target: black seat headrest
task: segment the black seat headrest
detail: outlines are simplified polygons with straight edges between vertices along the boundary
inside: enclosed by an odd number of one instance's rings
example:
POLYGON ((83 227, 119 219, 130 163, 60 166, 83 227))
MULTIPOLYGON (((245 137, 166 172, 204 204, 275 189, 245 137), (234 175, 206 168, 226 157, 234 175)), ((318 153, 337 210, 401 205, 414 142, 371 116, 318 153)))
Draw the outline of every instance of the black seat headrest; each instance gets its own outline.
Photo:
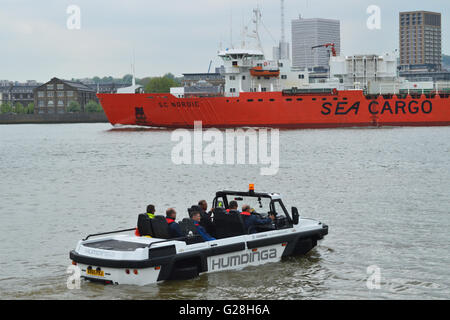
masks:
POLYGON ((184 218, 182 221, 178 222, 178 223, 183 234, 187 236, 192 232, 192 235, 194 235, 198 234, 197 228, 196 228, 194 220, 188 218, 184 218))
POLYGON ((153 237, 156 238, 165 239, 169 239, 170 237, 169 227, 167 221, 165 217, 161 215, 157 215, 152 219, 150 219, 152 227, 153 233, 153 237))

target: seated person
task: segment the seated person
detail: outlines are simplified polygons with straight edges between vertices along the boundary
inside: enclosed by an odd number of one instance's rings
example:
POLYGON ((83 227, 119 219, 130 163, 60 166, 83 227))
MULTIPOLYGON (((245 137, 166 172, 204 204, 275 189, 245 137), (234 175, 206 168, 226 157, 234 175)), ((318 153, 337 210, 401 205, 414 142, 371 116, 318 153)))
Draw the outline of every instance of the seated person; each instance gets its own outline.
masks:
MULTIPOLYGON (((151 204, 147 206, 147 208, 146 212, 147 216, 151 219, 153 219, 155 215, 155 206, 151 204)), ((138 230, 138 228, 136 228, 135 231, 135 235, 137 236, 141 236, 138 230)))
POLYGON ((249 234, 258 232, 257 231, 257 226, 260 225, 265 225, 270 224, 275 220, 275 216, 270 214, 268 218, 263 219, 258 217, 250 212, 251 209, 249 205, 243 205, 241 215, 243 216, 244 220, 245 227, 249 234))
POLYGON ((146 212, 149 217, 149 218, 153 219, 155 215, 155 206, 151 204, 147 206, 147 212, 146 212))
POLYGON ((166 211, 166 220, 169 225, 169 229, 170 237, 173 238, 183 237, 183 235, 179 226, 178 223, 175 222, 176 216, 176 212, 174 208, 168 208, 166 211))
POLYGON ((200 224, 201 216, 200 212, 193 212, 191 218, 195 223, 195 225, 199 234, 200 234, 205 241, 217 240, 215 238, 209 235, 206 231, 200 224))
MULTIPOLYGON (((199 208, 199 210, 201 217, 200 224, 206 231, 210 233, 214 233, 214 228, 215 230, 212 220, 212 215, 213 211, 211 208, 208 212, 208 205, 206 201, 207 200, 201 200, 198 202, 198 206, 195 207, 199 208)), ((197 210, 192 210, 195 211, 197 210)))
POLYGON ((230 201, 229 205, 229 209, 225 210, 228 212, 226 213, 232 213, 236 212, 239 213, 238 206, 238 205, 237 201, 233 201, 235 200, 231 201, 230 201))

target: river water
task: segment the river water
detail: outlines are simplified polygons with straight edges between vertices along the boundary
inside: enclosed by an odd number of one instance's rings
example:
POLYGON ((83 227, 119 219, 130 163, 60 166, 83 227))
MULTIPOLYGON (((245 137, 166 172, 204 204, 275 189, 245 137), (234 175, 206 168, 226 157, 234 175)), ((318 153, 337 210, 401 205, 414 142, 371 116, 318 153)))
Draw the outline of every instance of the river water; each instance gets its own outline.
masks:
POLYGON ((293 130, 280 131, 279 169, 277 175, 265 176, 260 174, 261 165, 240 164, 232 165, 175 165, 171 159, 171 153, 176 143, 171 141, 171 131, 139 128, 113 128, 108 124, 0 125, 0 299, 327 299, 450 299, 450 127, 408 128, 293 130), (242 270, 202 275, 194 280, 167 282, 141 287, 129 286, 111 286, 82 282, 80 289, 67 289, 69 253, 80 239, 91 233, 135 227, 138 213, 143 212, 147 204, 154 203, 160 215, 171 205, 177 209, 179 219, 187 215, 186 208, 204 198, 210 205, 216 191, 224 189, 247 190, 249 183, 254 183, 256 191, 281 193, 287 207, 297 206, 302 216, 317 219, 329 225, 329 234, 306 256, 285 259, 281 262, 242 270))

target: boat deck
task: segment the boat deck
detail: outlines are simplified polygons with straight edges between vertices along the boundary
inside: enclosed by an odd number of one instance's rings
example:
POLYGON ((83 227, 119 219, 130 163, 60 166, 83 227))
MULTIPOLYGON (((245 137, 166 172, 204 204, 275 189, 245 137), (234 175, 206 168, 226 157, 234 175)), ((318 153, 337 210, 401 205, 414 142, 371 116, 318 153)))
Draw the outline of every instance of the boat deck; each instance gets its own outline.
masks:
POLYGON ((84 246, 93 248, 98 249, 106 250, 123 251, 134 251, 139 248, 144 248, 148 247, 148 244, 128 241, 124 241, 113 239, 107 239, 109 240, 105 240, 94 242, 83 244, 84 246))

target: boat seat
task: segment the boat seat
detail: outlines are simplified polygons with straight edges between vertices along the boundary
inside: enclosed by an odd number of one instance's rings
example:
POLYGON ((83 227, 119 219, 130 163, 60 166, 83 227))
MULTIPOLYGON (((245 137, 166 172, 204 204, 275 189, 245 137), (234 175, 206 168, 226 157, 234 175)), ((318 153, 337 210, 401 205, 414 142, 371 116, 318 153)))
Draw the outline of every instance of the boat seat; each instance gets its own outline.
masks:
POLYGON ((152 237, 156 238, 165 239, 169 239, 170 237, 169 226, 167 222, 165 217, 161 215, 157 215, 152 219, 150 219, 153 233, 152 237))
POLYGON ((185 241, 187 245, 195 243, 203 242, 205 241, 202 236, 198 233, 197 228, 195 225, 195 221, 191 219, 185 217, 182 221, 178 222, 179 225, 182 233, 186 236, 185 241), (193 234, 189 235, 191 231, 192 233, 193 234))
POLYGON ((144 214, 139 214, 138 217, 137 227, 140 235, 143 236, 153 236, 153 231, 151 221, 147 214, 143 213, 144 214))
POLYGON ((240 213, 235 212, 227 213, 225 209, 221 208, 215 208, 213 212, 214 212, 214 216, 213 220, 215 229, 215 234, 218 239, 230 237, 243 235, 247 234, 244 222, 240 213))
POLYGON ((196 228, 194 220, 188 218, 184 218, 182 221, 178 222, 179 225, 181 230, 184 235, 188 236, 191 231, 193 235, 199 234, 198 233, 197 228, 196 228))

